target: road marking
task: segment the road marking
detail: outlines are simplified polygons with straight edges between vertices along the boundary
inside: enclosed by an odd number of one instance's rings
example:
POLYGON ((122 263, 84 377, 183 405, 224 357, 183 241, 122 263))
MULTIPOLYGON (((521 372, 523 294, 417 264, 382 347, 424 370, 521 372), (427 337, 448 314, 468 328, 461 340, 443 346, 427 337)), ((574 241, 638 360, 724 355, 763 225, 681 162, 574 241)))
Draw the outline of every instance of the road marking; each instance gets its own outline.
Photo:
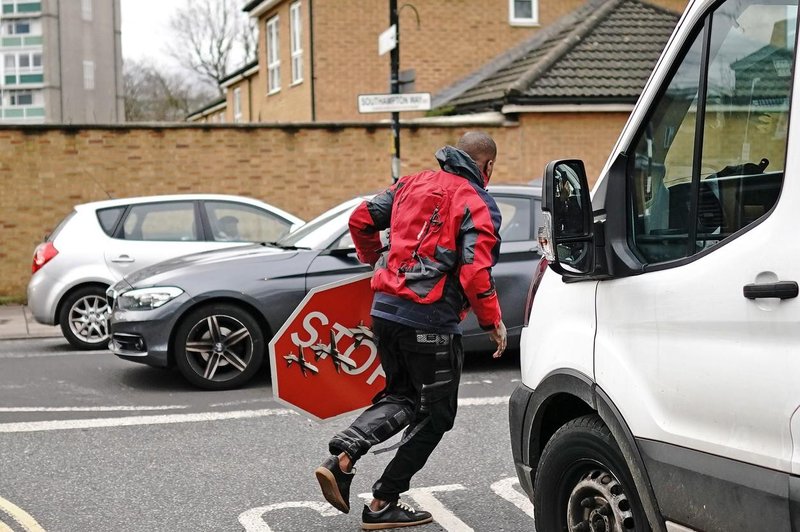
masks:
POLYGON ((464 398, 458 400, 458 406, 482 406, 493 405, 508 404, 510 398, 506 396, 498 396, 496 397, 486 397, 464 398))
POLYGON ((108 406, 86 407, 0 407, 0 413, 23 413, 46 412, 104 412, 127 411, 156 411, 182 409, 188 408, 188 405, 168 405, 166 406, 108 406))
POLYGON ((0 424, 0 433, 14 433, 77 429, 118 427, 129 426, 170 424, 183 423, 255 418, 273 416, 296 415, 293 411, 286 409, 262 409, 260 410, 250 410, 226 412, 214 412, 183 414, 178 414, 88 419, 6 423, 0 424))
MULTIPOLYGON (((14 433, 77 429, 121 427, 126 426, 152 425, 254 418, 281 415, 298 415, 295 411, 288 409, 259 409, 222 412, 215 412, 142 416, 69 420, 0 423, 0 433, 14 433)), ((183 406, 173 406, 171 407, 85 407, 87 410, 76 410, 84 407, 40 407, 44 410, 29 409, 25 410, 13 410, 18 407, 0 408, 0 412, 61 412, 124 411, 129 408, 133 410, 157 410, 169 408, 187 408, 183 406)), ((463 398, 458 400, 458 406, 486 406, 508 404, 509 398, 505 396, 491 397, 463 398)))
POLYGON ((324 517, 338 516, 340 512, 326 503, 310 501, 297 501, 291 502, 280 503, 254 508, 246 511, 239 515, 238 519, 240 523, 244 528, 246 532, 272 532, 272 529, 268 526, 264 520, 264 514, 276 510, 291 508, 307 508, 316 511, 324 517))
POLYGON ((89 355, 98 356, 107 356, 107 353, 98 353, 98 351, 77 351, 75 352, 51 353, 33 353, 11 354, 4 354, 0 355, 0 359, 18 359, 37 358, 60 357, 83 356, 89 355))
POLYGON ((525 513, 532 519, 534 518, 533 511, 533 505, 527 496, 523 495, 513 487, 519 484, 518 477, 509 477, 493 483, 490 487, 492 491, 502 498, 511 503, 525 513))
POLYGON ((0 510, 16 522, 21 525, 26 532, 45 532, 44 530, 35 519, 19 507, 4 498, 0 497, 0 510))

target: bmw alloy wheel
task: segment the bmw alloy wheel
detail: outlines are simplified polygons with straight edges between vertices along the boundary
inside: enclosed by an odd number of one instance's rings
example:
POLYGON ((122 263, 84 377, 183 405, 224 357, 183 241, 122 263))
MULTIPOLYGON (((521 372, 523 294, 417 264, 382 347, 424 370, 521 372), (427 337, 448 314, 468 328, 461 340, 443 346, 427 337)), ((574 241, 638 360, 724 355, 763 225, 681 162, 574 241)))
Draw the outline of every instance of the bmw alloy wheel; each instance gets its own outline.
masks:
POLYGON ((190 314, 180 326, 176 336, 175 353, 177 366, 185 377, 195 385, 210 389, 226 389, 235 387, 249 380, 261 365, 263 358, 263 336, 257 323, 248 313, 237 307, 229 305, 211 305, 197 310, 190 314))

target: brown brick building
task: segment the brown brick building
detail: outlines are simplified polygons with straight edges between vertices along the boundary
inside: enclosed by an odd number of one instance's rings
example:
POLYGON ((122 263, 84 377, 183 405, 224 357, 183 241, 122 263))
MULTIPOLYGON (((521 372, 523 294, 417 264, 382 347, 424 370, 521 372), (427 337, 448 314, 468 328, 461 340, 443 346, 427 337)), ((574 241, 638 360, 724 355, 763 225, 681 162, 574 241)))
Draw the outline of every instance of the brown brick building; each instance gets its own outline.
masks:
MULTIPOLYGON (((378 56, 378 35, 389 26, 388 2, 377 0, 252 0, 243 7, 257 22, 259 38, 257 60, 228 76, 221 84, 225 91, 225 105, 215 102, 191 115, 190 121, 217 122, 302 122, 370 121, 383 116, 358 114, 357 95, 367 93, 384 93, 389 91, 389 55, 378 56)), ((593 2, 582 0, 417 0, 400 10, 400 69, 414 71, 415 91, 436 95, 468 79, 480 68, 503 59, 527 41, 563 22, 564 18, 589 4, 615 4, 616 0, 593 2)), ((649 0, 651 4, 677 12, 685 8, 686 0, 649 0)))

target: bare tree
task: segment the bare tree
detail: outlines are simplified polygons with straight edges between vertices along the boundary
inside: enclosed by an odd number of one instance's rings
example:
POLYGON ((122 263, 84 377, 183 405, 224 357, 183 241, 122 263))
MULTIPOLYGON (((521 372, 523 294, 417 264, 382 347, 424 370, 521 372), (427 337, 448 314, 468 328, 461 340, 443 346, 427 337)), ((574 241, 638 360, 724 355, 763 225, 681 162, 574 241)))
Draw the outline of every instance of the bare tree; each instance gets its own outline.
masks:
POLYGON ((255 58, 256 40, 255 36, 256 28, 241 9, 238 0, 184 0, 184 5, 177 10, 170 20, 170 27, 174 36, 174 41, 168 49, 170 55, 174 58, 185 68, 196 73, 220 92, 219 82, 231 70, 233 60, 238 56, 246 63, 255 58))
POLYGON ((183 121, 191 111, 212 98, 216 93, 183 78, 176 74, 166 74, 147 60, 139 61, 125 60, 123 71, 124 97, 126 120, 130 122, 153 121, 183 121))

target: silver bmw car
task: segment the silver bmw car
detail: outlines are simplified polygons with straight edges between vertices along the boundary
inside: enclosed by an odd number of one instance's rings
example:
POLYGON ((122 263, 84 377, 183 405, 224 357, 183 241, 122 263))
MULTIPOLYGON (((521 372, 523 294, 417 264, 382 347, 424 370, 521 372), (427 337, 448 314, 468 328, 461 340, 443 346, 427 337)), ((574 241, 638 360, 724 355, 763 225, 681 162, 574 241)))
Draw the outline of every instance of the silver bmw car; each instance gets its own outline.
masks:
POLYGON ((102 201, 78 205, 34 251, 32 276, 27 288, 28 304, 36 321, 49 325, 59 324, 65 337, 73 346, 83 349, 105 349, 108 343, 106 289, 126 275, 144 267, 178 256, 208 250, 238 246, 245 242, 277 240, 303 224, 303 220, 263 202, 246 197, 225 195, 192 194, 187 195, 153 196, 102 201))
MULTIPOLYGON (((192 255, 161 263, 127 276, 107 292, 112 308, 110 350, 123 359, 161 367, 177 367, 186 379, 198 387, 209 389, 227 389, 243 385, 262 367, 268 343, 310 289, 367 271, 371 268, 357 260, 347 223, 351 212, 363 199, 357 198, 339 205, 272 245, 253 245, 192 255)), ((518 347, 527 290, 539 257, 534 228, 539 226, 541 188, 527 186, 494 186, 489 189, 502 213, 500 261, 493 271, 505 322, 508 328, 510 349, 518 347)), ((472 315, 463 323, 465 351, 491 351, 493 345, 472 315)))

